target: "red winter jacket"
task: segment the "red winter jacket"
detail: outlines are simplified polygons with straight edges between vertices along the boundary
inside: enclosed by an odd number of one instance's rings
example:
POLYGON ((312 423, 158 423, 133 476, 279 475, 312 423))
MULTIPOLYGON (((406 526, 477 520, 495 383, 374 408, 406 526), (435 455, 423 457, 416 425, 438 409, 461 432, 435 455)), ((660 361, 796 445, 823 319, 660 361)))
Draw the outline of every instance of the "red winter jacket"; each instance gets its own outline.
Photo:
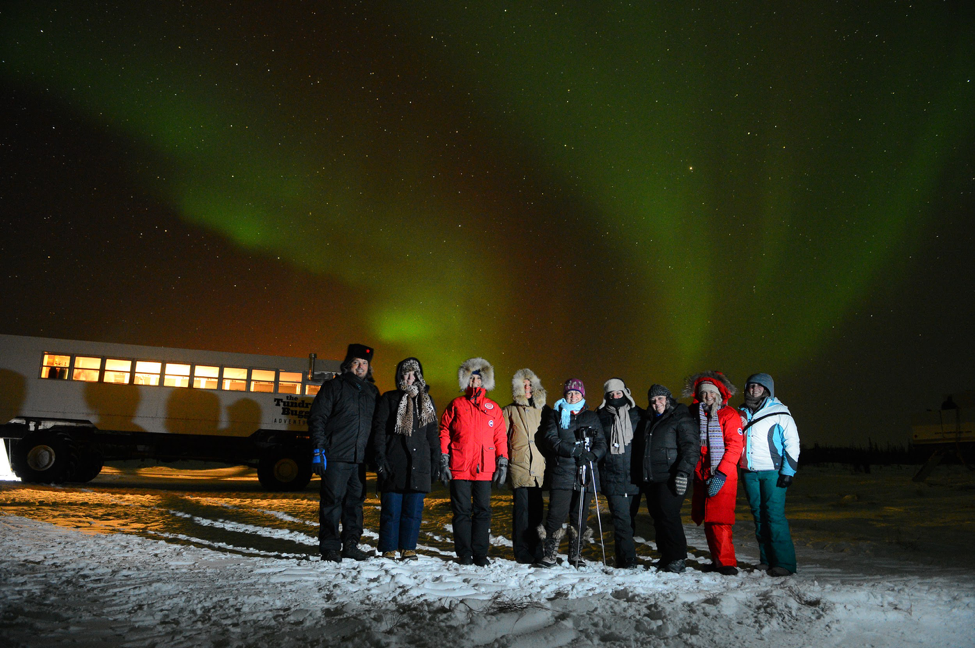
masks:
POLYGON ((454 399, 443 412, 440 422, 440 432, 441 452, 450 456, 449 466, 453 479, 480 481, 490 481, 496 469, 497 456, 508 458, 507 433, 502 411, 497 403, 486 397, 483 389, 468 389, 466 395, 454 399))
MULTIPOLYGON (((692 505, 692 520, 699 525, 703 522, 730 524, 734 524, 738 476, 737 465, 743 449, 743 439, 741 419, 735 408, 725 405, 718 410, 718 418, 725 447, 723 456, 716 469, 726 476, 725 484, 715 497, 707 497, 706 479, 711 476, 707 445, 702 443, 700 458, 695 469, 692 505)), ((690 409, 693 420, 699 424, 699 409, 701 404, 695 400, 690 409)))

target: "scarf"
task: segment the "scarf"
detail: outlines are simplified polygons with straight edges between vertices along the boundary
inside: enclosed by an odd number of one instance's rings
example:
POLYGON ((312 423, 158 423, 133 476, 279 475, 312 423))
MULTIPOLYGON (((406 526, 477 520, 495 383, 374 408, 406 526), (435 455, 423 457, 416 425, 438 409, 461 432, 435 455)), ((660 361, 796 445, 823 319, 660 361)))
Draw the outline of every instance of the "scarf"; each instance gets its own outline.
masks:
POLYGON ((618 408, 611 405, 607 405, 606 409, 614 416, 611 434, 610 453, 614 455, 624 454, 625 450, 625 446, 631 444, 633 437, 632 427, 629 416, 630 406, 628 402, 618 408))
POLYGON ((563 398, 555 403, 554 408, 558 412, 560 412, 560 427, 563 429, 568 429, 571 421, 571 415, 580 411, 585 405, 585 401, 584 399, 573 405, 571 405, 563 398))
POLYGON ((705 403, 699 402, 699 418, 700 440, 702 445, 708 448, 709 467, 707 475, 713 475, 724 454, 724 440, 717 412, 718 406, 709 417, 705 403))
POLYGON ((405 393, 398 403, 396 421, 394 433, 411 437, 417 415, 416 402, 420 400, 419 411, 419 422, 421 427, 436 421, 436 413, 432 401, 429 396, 417 363, 407 363, 404 367, 403 375, 400 379, 398 386, 405 393), (405 374, 414 370, 415 380, 412 385, 405 385, 405 374))

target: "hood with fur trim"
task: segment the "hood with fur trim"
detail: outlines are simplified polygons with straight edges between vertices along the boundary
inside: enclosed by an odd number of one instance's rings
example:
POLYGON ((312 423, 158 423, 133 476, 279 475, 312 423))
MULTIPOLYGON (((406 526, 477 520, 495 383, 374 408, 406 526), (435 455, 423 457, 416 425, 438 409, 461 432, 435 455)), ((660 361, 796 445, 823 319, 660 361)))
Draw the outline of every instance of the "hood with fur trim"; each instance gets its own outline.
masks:
POLYGON ((458 373, 459 386, 461 391, 466 391, 472 374, 476 371, 480 371, 481 375, 482 387, 485 391, 489 391, 493 390, 495 385, 494 370, 492 365, 484 359, 479 357, 475 357, 467 360, 460 367, 458 373))
POLYGON ((718 371, 706 371, 688 377, 685 381, 685 386, 683 392, 683 397, 693 397, 697 402, 697 393, 698 387, 701 382, 710 382, 716 386, 721 394, 723 405, 727 405, 729 399, 737 393, 737 389, 724 374, 718 371))
POLYGON ((546 403, 547 392, 542 386, 540 380, 534 372, 527 368, 523 368, 515 373, 512 380, 512 398, 515 403, 522 406, 529 406, 524 386, 524 381, 529 380, 531 386, 534 405, 535 409, 542 409, 546 403))

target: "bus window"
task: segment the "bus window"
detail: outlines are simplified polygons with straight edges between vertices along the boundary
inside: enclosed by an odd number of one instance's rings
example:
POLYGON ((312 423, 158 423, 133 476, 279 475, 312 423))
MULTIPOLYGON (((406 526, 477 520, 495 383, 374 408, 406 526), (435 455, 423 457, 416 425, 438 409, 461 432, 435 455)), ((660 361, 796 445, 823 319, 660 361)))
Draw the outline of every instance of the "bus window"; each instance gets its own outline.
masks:
POLYGON ((246 391, 247 377, 247 369, 235 368, 229 368, 225 367, 223 371, 223 389, 231 391, 246 391))
POLYGON ((42 362, 41 377, 45 379, 67 379, 68 375, 68 367, 70 363, 70 356, 64 355, 44 354, 42 362))
POLYGON ((99 378, 99 371, 101 367, 101 358, 75 356, 74 370, 72 375, 72 379, 78 381, 97 382, 99 378))
POLYGON ((254 369, 251 373, 252 382, 250 391, 254 392, 273 393, 274 389, 275 370, 264 370, 254 369))
POLYGON ((164 386, 173 387, 180 387, 185 388, 189 386, 190 365, 186 364, 181 364, 167 363, 163 382, 164 386))
POLYGON ((305 395, 317 395, 321 387, 322 386, 310 384, 305 386, 305 395))
POLYGON ((131 374, 132 360, 106 359, 105 366, 105 370, 103 378, 103 382, 117 384, 128 384, 130 380, 131 374))
POLYGON ((194 369, 194 376, 193 387, 200 389, 218 389, 219 367, 213 366, 203 366, 197 365, 194 369))
POLYGON ((299 372, 289 372, 281 371, 279 374, 278 393, 300 395, 301 391, 301 383, 303 374, 299 372))
POLYGON ((148 361, 136 361, 136 371, 134 384, 139 385, 144 385, 159 386, 159 375, 161 371, 161 363, 148 361))

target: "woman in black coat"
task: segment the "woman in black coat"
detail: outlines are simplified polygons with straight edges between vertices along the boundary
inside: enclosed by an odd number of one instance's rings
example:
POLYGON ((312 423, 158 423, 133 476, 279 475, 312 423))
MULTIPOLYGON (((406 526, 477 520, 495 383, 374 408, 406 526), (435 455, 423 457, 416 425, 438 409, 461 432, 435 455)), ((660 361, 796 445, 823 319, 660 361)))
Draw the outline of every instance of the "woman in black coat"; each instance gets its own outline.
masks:
POLYGON ((378 549, 384 558, 394 558, 398 549, 402 560, 417 560, 416 549, 425 495, 429 491, 441 463, 438 417, 422 373, 422 366, 416 358, 407 358, 399 363, 396 370, 396 389, 382 394, 373 418, 371 443, 375 459, 378 485, 381 495, 380 531, 378 549))
POLYGON ((564 398, 544 410, 540 427, 549 456, 546 465, 546 479, 551 485, 548 513, 544 527, 538 530, 543 542, 543 557, 538 565, 544 567, 555 567, 558 547, 562 537, 562 526, 568 516, 570 523, 569 563, 575 566, 582 566, 581 549, 581 533, 585 533, 585 524, 592 495, 598 487, 598 462, 607 451, 599 416, 586 408, 584 383, 579 379, 571 379, 564 384, 564 398), (586 482, 584 492, 579 470, 585 466, 586 482), (578 522, 580 507, 583 513, 582 525, 578 522))
POLYGON ((661 554, 658 570, 678 573, 684 571, 687 554, 687 545, 681 518, 681 509, 686 493, 689 477, 693 474, 700 452, 700 445, 698 424, 691 416, 687 406, 677 402, 666 387, 654 384, 648 392, 649 404, 638 432, 641 436, 643 449, 642 479, 649 512, 654 521, 657 549, 661 554))
POLYGON ((601 492, 608 500, 614 528, 615 565, 619 568, 636 568, 635 526, 634 522, 639 507, 642 479, 642 454, 636 434, 645 410, 637 407, 629 389, 620 378, 612 378, 604 384, 604 400, 597 410, 607 445, 607 451, 600 464, 601 492))

